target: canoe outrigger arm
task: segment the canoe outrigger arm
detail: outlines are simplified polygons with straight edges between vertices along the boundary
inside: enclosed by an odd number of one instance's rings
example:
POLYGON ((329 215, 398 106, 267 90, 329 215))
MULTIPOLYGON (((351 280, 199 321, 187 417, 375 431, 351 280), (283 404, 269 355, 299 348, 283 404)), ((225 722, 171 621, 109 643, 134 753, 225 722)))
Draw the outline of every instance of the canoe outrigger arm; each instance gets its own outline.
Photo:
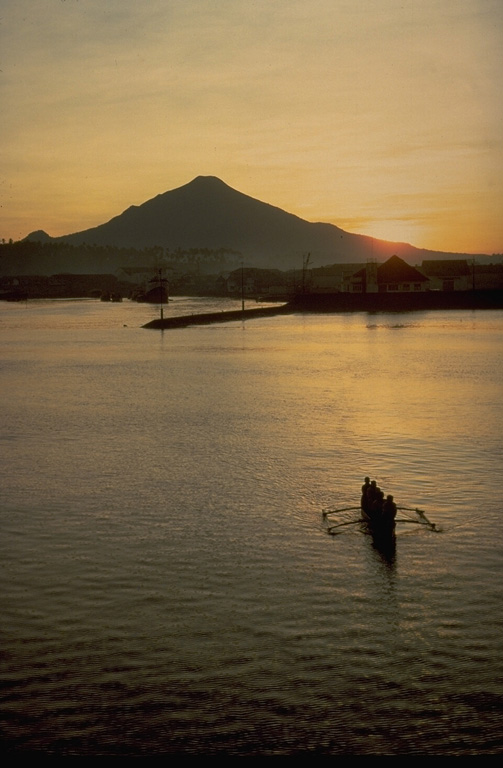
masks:
POLYGON ((351 506, 353 507, 348 507, 337 509, 332 510, 330 509, 326 510, 328 509, 323 510, 323 517, 327 517, 328 515, 346 511, 350 511, 359 510, 362 508, 359 506, 351 506))
MULTIPOLYGON (((405 523, 423 525, 427 526, 431 531, 439 532, 440 529, 426 517, 425 511, 416 507, 414 508, 399 506, 396 510, 405 511, 410 511, 416 513, 420 519, 405 518, 395 518, 395 523, 405 523)), ((327 519, 330 515, 344 512, 357 510, 361 513, 361 506, 352 506, 343 508, 331 509, 324 509, 322 513, 323 518, 327 519)), ((370 522, 364 518, 360 517, 356 520, 346 521, 331 526, 327 529, 331 534, 337 528, 353 524, 370 522)))

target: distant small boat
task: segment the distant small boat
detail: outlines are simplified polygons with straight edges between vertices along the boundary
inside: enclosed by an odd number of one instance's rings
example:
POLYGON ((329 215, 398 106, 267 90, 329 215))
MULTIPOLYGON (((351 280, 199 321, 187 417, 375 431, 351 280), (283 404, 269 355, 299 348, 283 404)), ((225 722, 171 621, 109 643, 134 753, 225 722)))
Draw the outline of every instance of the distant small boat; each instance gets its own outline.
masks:
POLYGON ((103 302, 122 302, 122 296, 120 293, 116 292, 103 291, 101 294, 100 299, 103 302))
POLYGON ((12 291, 5 291, 0 294, 0 300, 11 301, 11 302, 20 301, 24 301, 28 299, 28 293, 20 290, 14 290, 12 291))
POLYGON ((151 279, 149 283, 153 284, 151 288, 143 292, 137 294, 135 298, 137 302, 142 302, 158 304, 166 304, 169 302, 168 289, 168 283, 167 279, 162 277, 162 269, 159 269, 158 277, 151 279))
POLYGON ((168 302, 168 294, 166 289, 164 285, 162 286, 156 286, 152 288, 143 294, 142 300, 143 302, 159 304, 168 302))

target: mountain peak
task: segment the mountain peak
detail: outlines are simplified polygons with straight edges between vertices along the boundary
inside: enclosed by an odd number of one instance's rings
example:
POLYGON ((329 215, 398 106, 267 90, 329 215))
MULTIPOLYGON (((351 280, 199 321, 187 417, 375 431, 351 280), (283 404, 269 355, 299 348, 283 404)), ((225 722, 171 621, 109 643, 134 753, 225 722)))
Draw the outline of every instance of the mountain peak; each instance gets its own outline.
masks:
POLYGON ((210 189, 216 187, 229 187, 222 180, 215 176, 211 175, 207 176, 200 175, 195 177, 192 181, 185 186, 192 188, 197 187, 204 189, 210 189))
POLYGON ((205 176, 207 175, 198 175, 189 183, 212 183, 216 182, 220 184, 225 184, 218 177, 211 175, 205 176))
MULTIPOLYGON (((311 253, 316 266, 344 263, 364 262, 370 258, 385 259, 394 253, 417 264, 423 254, 410 245, 375 240, 369 237, 348 233, 331 224, 309 222, 272 205, 260 201, 234 189, 214 175, 198 175, 185 185, 160 194, 140 205, 132 206, 106 223, 70 235, 54 238, 54 242, 66 242, 72 245, 94 244, 117 249, 128 248, 144 249, 158 247, 172 251, 190 251, 195 249, 226 250, 241 254, 242 258, 255 266, 296 269, 301 265, 305 254, 311 253)), ((45 241, 49 238, 44 232, 31 233, 29 238, 45 241)))
POLYGON ((52 241, 52 238, 43 230, 39 230, 32 232, 23 239, 29 241, 40 242, 47 243, 52 241))

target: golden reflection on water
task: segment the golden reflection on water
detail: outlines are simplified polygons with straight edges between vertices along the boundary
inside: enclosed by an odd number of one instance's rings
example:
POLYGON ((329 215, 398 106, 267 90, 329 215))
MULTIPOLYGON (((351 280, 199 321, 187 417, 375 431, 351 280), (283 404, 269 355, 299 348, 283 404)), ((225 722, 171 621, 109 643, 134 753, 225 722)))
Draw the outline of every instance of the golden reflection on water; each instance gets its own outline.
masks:
MULTIPOLYGON (((466 324, 467 313, 403 316, 295 316, 163 333, 133 328, 68 328, 63 314, 59 329, 4 328, 3 406, 2 605, 8 739, 29 749, 101 754, 121 750, 136 755, 210 750, 363 754, 376 750, 413 754, 493 752, 501 743, 501 663, 500 622, 501 508, 493 483, 500 470, 502 407, 494 392, 501 377, 502 313, 490 313, 466 324), (398 530, 396 552, 387 557, 356 524, 339 536, 328 536, 320 515, 324 506, 354 506, 365 474, 370 474, 402 504, 424 508, 443 533, 412 526, 398 530)), ((137 309, 125 306, 130 326, 137 309)))

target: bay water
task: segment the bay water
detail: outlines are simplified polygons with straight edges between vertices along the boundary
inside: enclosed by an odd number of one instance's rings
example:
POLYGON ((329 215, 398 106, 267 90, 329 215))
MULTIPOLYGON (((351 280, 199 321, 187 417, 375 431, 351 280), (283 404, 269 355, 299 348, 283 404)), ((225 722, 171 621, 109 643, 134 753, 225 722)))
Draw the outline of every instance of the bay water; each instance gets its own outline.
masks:
MULTIPOLYGON (((0 303, 1 461, 1 698, 4 754, 261 756, 286 755, 486 755, 502 753, 503 667, 501 650, 503 547, 501 519, 503 311, 317 314, 293 314, 160 332, 141 327, 158 314, 157 306, 84 300, 0 303), (358 506, 364 476, 370 475, 402 507, 394 551, 382 551, 359 523, 357 508, 323 517, 323 510, 358 506), (423 509, 436 530, 422 524, 414 508, 423 509)), ((239 308, 240 301, 175 298, 164 311, 166 315, 239 308)))

